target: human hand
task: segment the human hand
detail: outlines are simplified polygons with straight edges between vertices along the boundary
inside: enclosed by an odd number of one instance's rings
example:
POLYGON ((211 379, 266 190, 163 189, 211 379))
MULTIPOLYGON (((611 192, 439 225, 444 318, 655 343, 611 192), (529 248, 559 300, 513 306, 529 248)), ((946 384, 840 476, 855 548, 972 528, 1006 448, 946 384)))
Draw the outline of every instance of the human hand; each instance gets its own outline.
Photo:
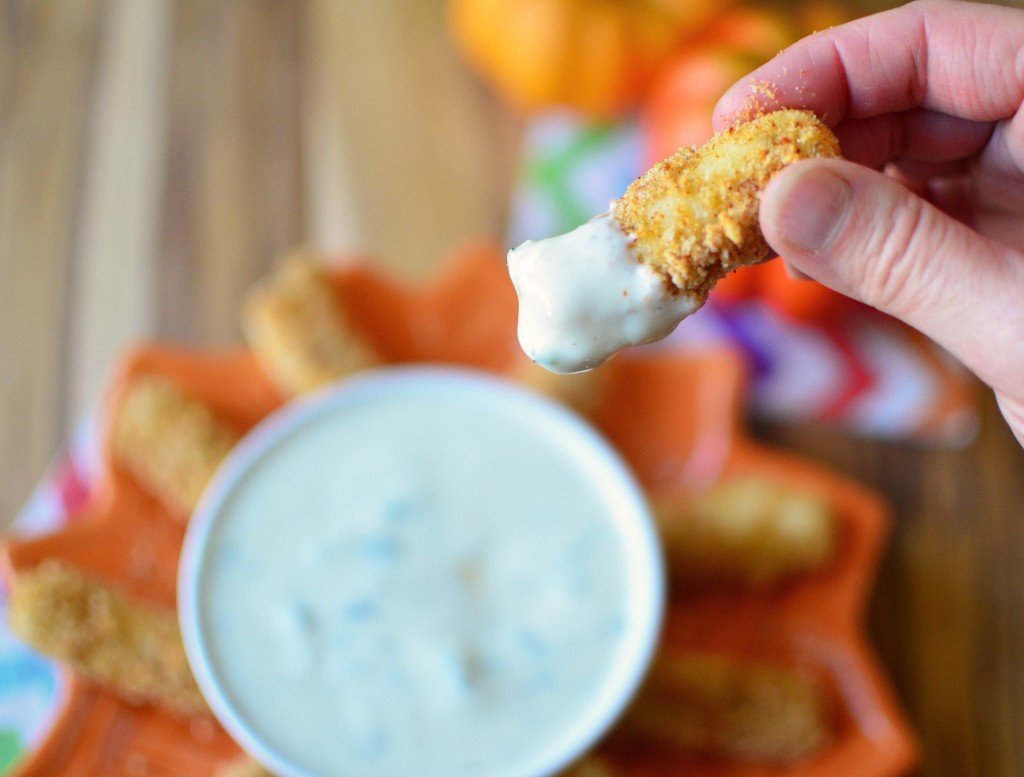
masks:
POLYGON ((719 101, 715 114, 715 129, 723 129, 752 108, 798 107, 813 110, 835 129, 847 160, 809 160, 796 163, 777 174, 763 193, 759 223, 768 242, 792 267, 836 290, 900 318, 943 345, 994 389, 1000 408, 1019 442, 1024 445, 1024 62, 1024 11, 949 0, 921 0, 805 38, 733 86, 719 101))

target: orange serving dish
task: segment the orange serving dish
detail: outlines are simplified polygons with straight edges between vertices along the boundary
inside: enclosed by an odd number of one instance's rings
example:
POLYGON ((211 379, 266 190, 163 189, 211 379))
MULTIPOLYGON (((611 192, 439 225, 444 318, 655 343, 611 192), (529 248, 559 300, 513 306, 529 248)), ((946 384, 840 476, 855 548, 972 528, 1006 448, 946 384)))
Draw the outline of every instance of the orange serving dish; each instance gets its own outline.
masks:
MULTIPOLYGON (((663 349, 637 349, 610 362, 590 416, 624 456, 650 495, 660 497, 697 491, 723 479, 751 474, 772 478, 826 498, 842 517, 841 553, 826 569, 778 587, 701 593, 671 602, 661 649, 719 653, 796 664, 825 679, 838 708, 835 741, 815 758, 795 765, 777 767, 710 760, 681 760, 676 752, 649 750, 609 753, 629 777, 789 775, 795 777, 884 777, 904 773, 917 759, 913 737, 862 634, 864 604, 887 532, 887 508, 877 495, 814 464, 759 445, 746 436, 740 423, 744 377, 738 361, 726 352, 686 355, 663 349)), ((526 366, 515 335, 516 301, 498 248, 480 245, 461 252, 431 285, 412 289, 363 265, 351 265, 333 272, 336 291, 359 328, 388 363, 427 362, 457 364, 515 376, 526 366)), ((60 713, 45 738, 15 773, 20 777, 96 777, 208 777, 240 751, 213 719, 178 720, 154 708, 131 706, 76 676, 69 676, 60 713)), ((11 539, 3 546, 3 562, 10 577, 51 557, 62 558, 146 600, 173 607, 178 556, 185 526, 114 463, 105 443, 101 477, 86 509, 59 532, 28 540, 11 539)), ((243 432, 284 402, 247 350, 215 351, 148 344, 129 353, 118 363, 105 399, 112 407, 129 379, 142 373, 168 376, 243 432)))

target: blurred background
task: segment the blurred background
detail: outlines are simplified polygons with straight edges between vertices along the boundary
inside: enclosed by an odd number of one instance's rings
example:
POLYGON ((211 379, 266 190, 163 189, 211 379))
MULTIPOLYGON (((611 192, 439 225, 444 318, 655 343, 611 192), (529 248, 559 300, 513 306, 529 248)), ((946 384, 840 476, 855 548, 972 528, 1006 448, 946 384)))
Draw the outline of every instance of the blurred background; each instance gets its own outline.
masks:
MULTIPOLYGON (((4 523, 18 512, 63 442, 93 406, 110 361, 126 343, 151 337, 213 347, 240 343, 237 313, 242 294, 288 248, 302 244, 341 257, 364 259, 421 283, 461 245, 480 237, 505 245, 569 229, 606 205, 649 163, 710 134, 710 112, 719 94, 734 80, 802 35, 897 3, 866 0, 760 3, 733 1, 408 0, 271 2, 267 0, 0 0, 0 507, 4 523)), ((1024 554, 1024 454, 1003 425, 991 395, 930 344, 896 324, 813 285, 787 281, 774 263, 733 276, 698 320, 674 337, 679 348, 710 342, 736 348, 751 368, 750 422, 758 438, 811 457, 878 489, 892 503, 896 522, 871 607, 870 632, 924 745, 923 775, 1012 775, 1024 773, 1024 586, 1017 572, 1024 554)))

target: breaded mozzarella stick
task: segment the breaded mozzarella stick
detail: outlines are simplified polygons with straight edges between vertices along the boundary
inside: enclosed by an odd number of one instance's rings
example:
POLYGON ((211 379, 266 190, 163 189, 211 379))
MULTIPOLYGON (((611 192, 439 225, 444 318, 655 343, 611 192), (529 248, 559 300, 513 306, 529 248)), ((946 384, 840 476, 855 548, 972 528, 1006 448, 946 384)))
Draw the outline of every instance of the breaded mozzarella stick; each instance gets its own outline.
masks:
POLYGON ((114 411, 111 426, 111 446, 117 460, 130 471, 143 486, 185 519, 190 516, 213 473, 237 441, 238 435, 205 405, 182 391, 171 380, 149 375, 136 377, 127 387, 114 411))
POLYGON ((840 522, 835 509, 824 499, 778 482, 756 477, 745 477, 721 482, 705 494, 686 500, 674 499, 655 502, 655 514, 672 579, 685 585, 724 583, 770 584, 791 576, 820 569, 834 557, 839 542, 840 522))
POLYGON ((818 683, 792 669, 780 666, 750 663, 717 655, 692 654, 664 656, 655 661, 644 687, 624 717, 620 730, 624 734, 674 748, 686 753, 708 755, 735 760, 774 764, 793 763, 810 757, 827 745, 833 737, 824 692, 818 683))
POLYGON ((287 396, 293 396, 312 391, 349 374, 376 365, 378 360, 372 349, 349 324, 331 290, 326 272, 310 254, 297 252, 290 255, 247 296, 243 312, 243 329, 249 345, 268 374, 287 396))
POLYGON ((49 560, 19 575, 10 599, 9 620, 12 632, 40 652, 69 665, 78 672, 134 704, 155 704, 183 716, 204 714, 207 707, 191 673, 174 613, 136 602, 118 591, 63 562, 49 560))
POLYGON ((766 259, 769 250, 758 226, 760 195, 772 176, 787 164, 809 157, 837 157, 840 153, 837 138, 812 112, 785 109, 764 115, 718 134, 700 148, 686 148, 650 169, 601 215, 569 234, 537 242, 528 241, 509 253, 508 266, 520 300, 519 339, 529 358, 556 372, 575 372, 598 366, 620 348, 665 337, 685 317, 702 306, 715 283, 731 270, 766 259))

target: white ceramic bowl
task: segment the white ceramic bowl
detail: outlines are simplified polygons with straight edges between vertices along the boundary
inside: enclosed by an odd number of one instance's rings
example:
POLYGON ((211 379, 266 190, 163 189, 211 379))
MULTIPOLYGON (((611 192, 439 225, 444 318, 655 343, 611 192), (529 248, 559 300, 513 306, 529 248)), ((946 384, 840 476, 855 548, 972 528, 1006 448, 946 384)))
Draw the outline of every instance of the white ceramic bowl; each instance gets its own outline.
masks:
MULTIPOLYGON (((309 648, 305 637, 321 628, 284 623, 294 609, 272 609, 287 581, 304 580, 334 523, 309 523, 310 540, 303 546, 303 517, 310 509, 283 516, 265 506, 279 497, 266 489, 283 489, 282 500, 311 499, 310 506, 332 503, 333 479, 288 475, 285 456, 301 455, 303 445, 338 445, 337 453, 325 458, 322 446, 314 461, 328 460, 351 479, 341 489, 358 504, 358 491, 398 478, 393 472, 380 472, 380 477, 354 474, 363 456, 345 448, 347 435, 330 432, 401 417, 409 435, 383 431, 380 438, 415 440, 416 418, 423 417, 425 428, 456 406, 475 417, 462 434, 479 433, 495 445, 497 461, 519 438, 573 467, 590 493, 583 496, 607 507, 607 531, 619 573, 595 578, 606 601, 622 602, 616 635, 591 675, 571 686, 585 688, 563 725, 551 726, 525 715, 529 746, 512 758, 471 773, 476 777, 539 777, 557 772, 585 751, 608 729, 634 694, 653 653, 663 613, 664 575, 658 542, 646 502, 626 466, 603 438, 577 417, 553 403, 500 380, 470 371, 436 367, 382 369, 289 404, 262 422, 241 441, 216 474, 188 528, 181 559, 178 597, 183 638, 195 676, 216 717, 251 755, 281 777, 333 777, 332 769, 309 757, 310 741, 332 742, 330 715, 314 715, 311 722, 298 723, 308 712, 303 694, 287 695, 299 680, 322 648, 309 648), (258 661, 258 651, 275 650, 290 639, 296 643, 288 658, 258 661), (266 568, 251 562, 266 545, 273 546, 266 568), (321 721, 327 726, 322 736, 312 731, 321 721), (497 429, 484 429, 493 418, 497 429)), ((541 562, 549 551, 543 530, 536 545, 522 554, 526 569, 510 572, 519 585, 547 574, 552 565, 541 562)), ((347 586, 350 562, 336 561, 324 568, 331 581, 311 606, 311 612, 347 586)), ((395 774, 394 764, 377 772, 370 757, 340 766, 337 775, 395 774)), ((484 728, 476 737, 468 730, 450 732, 462 749, 495 733, 484 728)), ((488 454, 475 450, 464 463, 476 473, 491 471, 488 454)), ((564 663, 544 688, 561 686, 561 673, 584 672, 586 661, 564 663)), ((434 765, 445 775, 467 772, 465 765, 434 765)), ((488 478, 474 477, 470 490, 486 492, 488 478)), ((343 656, 323 670, 324 678, 351 658, 343 656)), ((429 445, 394 452, 397 462, 429 445)), ((399 599, 386 605, 416 615, 399 599)), ((443 743, 449 733, 438 728, 430 738, 443 743)), ((444 455, 432 451, 423 461, 431 466, 444 455)), ((397 691, 393 703, 407 708, 411 703, 397 691)), ((376 637, 370 624, 353 633, 376 637)), ((459 621, 462 608, 442 606, 459 621)), ((518 535, 506 535, 502 544, 516 543, 518 535)), ((557 544, 558 528, 551 528, 552 544, 557 544)), ((386 447, 370 456, 390 456, 386 447)), ((511 709, 520 696, 504 701, 511 709)), ((362 676, 377 677, 372 666, 362 676)), ((551 496, 563 499, 556 487, 551 496)))

